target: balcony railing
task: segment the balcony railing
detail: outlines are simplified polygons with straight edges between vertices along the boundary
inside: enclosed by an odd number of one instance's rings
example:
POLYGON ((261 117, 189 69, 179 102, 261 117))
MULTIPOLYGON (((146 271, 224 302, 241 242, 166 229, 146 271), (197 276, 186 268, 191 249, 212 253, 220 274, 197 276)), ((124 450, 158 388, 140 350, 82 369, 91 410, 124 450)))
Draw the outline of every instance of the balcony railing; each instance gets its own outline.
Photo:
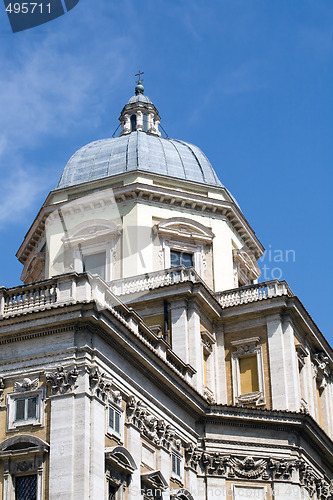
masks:
POLYGON ((239 288, 216 293, 215 296, 223 308, 226 308, 238 305, 255 302, 279 296, 294 296, 291 290, 285 281, 272 280, 266 282, 250 285, 239 288))
POLYGON ((202 280, 193 268, 187 268, 182 265, 176 267, 158 271, 112 281, 110 285, 112 292, 117 296, 121 296, 135 293, 139 293, 174 284, 188 281, 197 282, 202 280))
MULTIPOLYGON (((127 326, 138 339, 164 360, 166 364, 190 383, 195 372, 192 367, 181 360, 172 350, 162 336, 156 334, 145 324, 140 316, 132 309, 126 306, 112 291, 110 285, 98 276, 87 273, 70 273, 37 283, 11 288, 0 287, 0 320, 55 308, 67 305, 82 303, 95 302, 97 308, 101 310, 108 309, 121 322, 127 326)), ((183 273, 183 266, 174 273, 173 269, 161 283, 175 283, 179 281, 188 281, 195 272, 191 271, 183 273)), ((148 285, 145 281, 139 287, 138 283, 135 289, 148 285)), ((154 287, 159 286, 154 281, 154 287)))

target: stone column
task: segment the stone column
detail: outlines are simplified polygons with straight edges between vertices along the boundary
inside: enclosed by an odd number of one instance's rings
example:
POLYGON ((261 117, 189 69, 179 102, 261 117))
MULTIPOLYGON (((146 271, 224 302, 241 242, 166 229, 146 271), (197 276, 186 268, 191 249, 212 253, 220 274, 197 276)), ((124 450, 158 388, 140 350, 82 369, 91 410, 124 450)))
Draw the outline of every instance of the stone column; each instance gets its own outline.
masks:
POLYGON ((287 387, 286 374, 286 367, 283 337, 283 332, 280 315, 275 315, 267 318, 267 331, 268 339, 269 359, 271 383, 272 401, 272 409, 284 410, 288 409, 287 387))
POLYGON ((177 355, 186 363, 190 362, 189 361, 188 344, 188 332, 187 309, 187 304, 185 300, 175 302, 171 303, 171 321, 172 343, 172 348, 177 355))

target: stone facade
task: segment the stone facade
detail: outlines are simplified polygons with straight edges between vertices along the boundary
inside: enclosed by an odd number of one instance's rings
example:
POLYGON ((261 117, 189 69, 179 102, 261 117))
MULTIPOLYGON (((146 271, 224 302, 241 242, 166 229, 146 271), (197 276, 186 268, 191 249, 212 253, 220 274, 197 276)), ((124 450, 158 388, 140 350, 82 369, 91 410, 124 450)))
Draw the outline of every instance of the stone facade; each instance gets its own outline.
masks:
MULTIPOLYGON (((52 190, 17 253, 24 267, 22 278, 25 284, 12 289, 0 288, 0 499, 91 499, 102 500, 166 499, 211 500, 219 498, 304 499, 323 500, 333 497, 333 358, 331 348, 297 297, 283 280, 258 283, 259 271, 256 262, 264 250, 233 198, 223 186, 159 176, 158 169, 142 172, 139 165, 136 172, 119 171, 113 175, 52 190)), ((122 135, 150 134, 160 141, 158 112, 151 102, 138 96, 126 105, 121 115, 122 135), (131 113, 135 111, 137 129, 131 133, 131 113), (144 132, 142 113, 149 115, 148 128, 144 132)), ((186 170, 186 156, 180 158, 186 170)))

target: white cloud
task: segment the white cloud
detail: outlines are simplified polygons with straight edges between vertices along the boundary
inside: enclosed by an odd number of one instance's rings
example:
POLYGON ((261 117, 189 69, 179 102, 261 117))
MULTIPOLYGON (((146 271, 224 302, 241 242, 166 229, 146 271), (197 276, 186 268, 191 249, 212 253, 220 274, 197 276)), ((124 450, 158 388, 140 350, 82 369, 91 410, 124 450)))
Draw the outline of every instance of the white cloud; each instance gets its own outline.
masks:
POLYGON ((36 196, 40 194, 43 189, 43 180, 45 180, 45 176, 31 168, 27 168, 17 167, 5 180, 4 178, 0 186, 1 209, 0 212, 0 228, 7 224, 17 220, 17 218, 26 212, 35 200, 36 196))
MULTIPOLYGON (((38 195, 50 187, 50 175, 45 171, 46 164, 38 164, 38 158, 45 158, 47 154, 43 144, 45 139, 69 134, 74 127, 83 129, 88 126, 92 129, 97 126, 105 106, 107 91, 121 76, 129 47, 129 41, 126 37, 114 35, 107 41, 94 32, 90 43, 85 44, 84 51, 76 38, 82 38, 82 31, 89 37, 92 33, 90 13, 83 10, 75 28, 56 29, 39 33, 23 33, 6 39, 0 47, 0 157, 0 173, 2 180, 0 187, 0 221, 2 230, 6 222, 19 220, 19 216, 32 207, 38 195), (27 167, 23 159, 33 148, 36 159, 34 167, 27 167), (105 45, 109 41, 109 50, 105 51, 105 45)), ((52 151, 49 152, 50 159, 48 163, 52 162, 52 151)))

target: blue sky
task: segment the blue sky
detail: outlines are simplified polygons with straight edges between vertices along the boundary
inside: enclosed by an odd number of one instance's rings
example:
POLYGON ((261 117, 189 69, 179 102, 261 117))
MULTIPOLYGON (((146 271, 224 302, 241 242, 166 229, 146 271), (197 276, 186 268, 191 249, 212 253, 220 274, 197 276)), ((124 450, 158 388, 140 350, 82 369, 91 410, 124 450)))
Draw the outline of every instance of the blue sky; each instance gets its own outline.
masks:
POLYGON ((90 141, 111 136, 118 125, 120 111, 134 91, 136 72, 144 71, 145 90, 160 112, 163 127, 170 137, 186 140, 201 147, 210 160, 222 182, 232 192, 267 251, 260 265, 266 265, 265 276, 286 279, 331 343, 333 338, 330 316, 332 307, 332 289, 329 266, 332 243, 332 105, 333 5, 331 0, 168 0, 121 0, 80 0, 79 4, 69 13, 52 22, 25 32, 12 34, 4 10, 0 4, 0 253, 0 285, 13 286, 20 283, 21 265, 16 260, 15 254, 38 210, 50 190, 54 188, 68 159, 79 148, 90 141))

